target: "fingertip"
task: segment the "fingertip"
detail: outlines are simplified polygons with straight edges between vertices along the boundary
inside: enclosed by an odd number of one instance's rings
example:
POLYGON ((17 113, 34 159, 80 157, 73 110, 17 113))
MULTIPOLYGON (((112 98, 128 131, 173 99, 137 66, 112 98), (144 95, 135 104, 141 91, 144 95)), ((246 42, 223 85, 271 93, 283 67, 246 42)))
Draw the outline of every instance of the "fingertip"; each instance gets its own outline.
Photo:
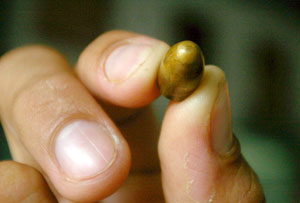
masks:
POLYGON ((80 78, 95 96, 104 101, 120 106, 134 108, 144 106, 148 104, 158 97, 160 94, 156 85, 156 80, 157 70, 163 57, 169 48, 167 44, 161 41, 142 35, 135 33, 123 31, 111 31, 100 36, 87 47, 80 56, 77 66, 77 72, 80 78))

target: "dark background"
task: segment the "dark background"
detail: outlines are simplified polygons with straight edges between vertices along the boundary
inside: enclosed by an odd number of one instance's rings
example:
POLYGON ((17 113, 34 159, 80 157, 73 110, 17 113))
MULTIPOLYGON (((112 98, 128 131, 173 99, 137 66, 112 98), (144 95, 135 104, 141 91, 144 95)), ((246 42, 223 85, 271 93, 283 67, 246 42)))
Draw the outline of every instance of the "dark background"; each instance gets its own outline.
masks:
MULTIPOLYGON (((300 178, 300 75, 300 1, 284 0, 271 1, 221 0, 209 0, 197 1, 189 0, 143 1, 125 0, 121 1, 113 0, 109 1, 99 0, 90 1, 72 0, 28 0, 0 1, 0 54, 19 46, 34 43, 42 43, 60 50, 74 65, 78 56, 87 44, 100 34, 111 29, 124 29, 146 34, 164 40, 170 44, 187 39, 197 42, 203 50, 207 64, 215 64, 221 67, 225 72, 228 80, 231 97, 233 122, 234 130, 242 145, 242 152, 251 165, 256 171, 263 185, 268 202, 300 202, 299 188, 300 178)), ((1 128, 0 135, 0 159, 10 159, 8 148, 1 128)), ((161 120, 167 101, 162 98, 153 104, 158 108, 157 112, 158 120, 161 120)))

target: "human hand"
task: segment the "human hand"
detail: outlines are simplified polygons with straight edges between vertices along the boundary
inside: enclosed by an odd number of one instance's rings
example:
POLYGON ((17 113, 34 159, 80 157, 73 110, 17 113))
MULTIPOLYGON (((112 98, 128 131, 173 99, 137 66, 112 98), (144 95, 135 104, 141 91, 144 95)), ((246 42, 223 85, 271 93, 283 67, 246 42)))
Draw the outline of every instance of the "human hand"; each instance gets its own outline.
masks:
POLYGON ((156 73, 161 59, 169 48, 165 43, 139 34, 123 31, 113 31, 101 35, 86 48, 80 56, 74 73, 63 56, 50 48, 39 46, 28 46, 11 51, 0 59, 0 111, 1 119, 14 161, 0 162, 0 202, 18 202, 22 201, 35 202, 95 202, 101 200, 105 202, 164 202, 163 197, 167 202, 176 203, 201 202, 264 202, 264 196, 257 177, 241 155, 238 142, 232 134, 230 108, 227 84, 223 71, 214 66, 206 66, 201 84, 195 92, 182 102, 171 102, 166 111, 160 133, 150 105, 160 94, 156 86, 156 73), (158 149, 160 164, 156 155, 156 140, 159 136, 158 149), (163 193, 161 188, 159 167, 161 169, 163 193), (125 182, 130 168, 131 173, 125 182), (124 181, 124 185, 116 192, 124 181), (130 151, 132 155, 132 165, 130 151))

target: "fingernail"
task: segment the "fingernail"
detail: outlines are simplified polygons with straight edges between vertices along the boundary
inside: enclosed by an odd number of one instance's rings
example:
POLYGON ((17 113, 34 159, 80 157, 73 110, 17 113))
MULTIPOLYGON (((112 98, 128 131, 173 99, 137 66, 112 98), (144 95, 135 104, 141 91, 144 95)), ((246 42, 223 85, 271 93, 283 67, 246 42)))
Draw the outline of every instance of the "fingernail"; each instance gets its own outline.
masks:
POLYGON ((56 158, 61 168, 66 174, 69 177, 73 179, 83 179, 87 178, 92 177, 105 170, 109 166, 111 165, 114 159, 116 151, 114 142, 112 137, 105 131, 104 127, 94 122, 88 121, 80 120, 72 123, 68 125, 63 129, 60 132, 56 139, 55 144, 55 149, 54 149, 56 158))
POLYGON ((124 42, 117 46, 109 55, 106 60, 105 65, 105 70, 106 76, 109 80, 114 81, 122 81, 126 79, 140 67, 146 60, 151 53, 154 40, 152 38, 142 37, 144 38, 131 39, 124 42))
POLYGON ((213 109, 212 108, 211 127, 212 145, 215 151, 221 155, 225 156, 230 150, 232 146, 233 140, 232 134, 231 117, 230 106, 228 88, 227 84, 226 84, 221 87, 220 87, 217 99, 216 100, 213 109))

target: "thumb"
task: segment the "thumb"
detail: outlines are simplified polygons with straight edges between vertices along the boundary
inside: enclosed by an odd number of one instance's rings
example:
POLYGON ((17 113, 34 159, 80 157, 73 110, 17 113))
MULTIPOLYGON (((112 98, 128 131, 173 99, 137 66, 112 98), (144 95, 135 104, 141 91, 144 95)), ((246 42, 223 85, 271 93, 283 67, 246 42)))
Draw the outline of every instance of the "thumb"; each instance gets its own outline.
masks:
POLYGON ((264 196, 257 177, 240 153, 239 143, 232 134, 229 98, 226 80, 223 71, 216 67, 212 66, 206 66, 202 82, 198 89, 189 97, 182 102, 171 102, 167 110, 163 123, 159 144, 159 152, 162 170, 162 178, 164 191, 167 202, 264 202, 264 196))

